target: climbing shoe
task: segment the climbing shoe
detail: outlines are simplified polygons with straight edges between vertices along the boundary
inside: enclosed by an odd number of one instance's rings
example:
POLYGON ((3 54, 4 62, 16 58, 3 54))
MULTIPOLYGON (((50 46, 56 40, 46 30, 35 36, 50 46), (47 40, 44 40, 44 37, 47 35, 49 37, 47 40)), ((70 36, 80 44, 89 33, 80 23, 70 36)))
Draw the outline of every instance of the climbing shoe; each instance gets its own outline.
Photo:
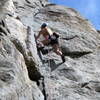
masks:
POLYGON ((63 64, 65 61, 65 56, 63 54, 61 56, 63 64))

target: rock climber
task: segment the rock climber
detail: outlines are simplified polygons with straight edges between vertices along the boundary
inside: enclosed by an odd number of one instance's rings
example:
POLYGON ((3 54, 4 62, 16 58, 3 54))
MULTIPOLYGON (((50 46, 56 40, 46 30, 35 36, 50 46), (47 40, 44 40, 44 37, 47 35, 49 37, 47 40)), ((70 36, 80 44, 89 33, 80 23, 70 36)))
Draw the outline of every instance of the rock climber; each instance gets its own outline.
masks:
POLYGON ((60 55, 63 63, 65 62, 65 57, 61 51, 59 47, 59 42, 58 41, 59 35, 56 33, 55 32, 53 33, 51 29, 47 27, 49 26, 45 23, 44 22, 41 26, 41 29, 36 37, 36 40, 38 40, 38 38, 42 35, 45 39, 42 41, 40 42, 45 46, 50 44, 54 50, 54 52, 58 55, 60 55))

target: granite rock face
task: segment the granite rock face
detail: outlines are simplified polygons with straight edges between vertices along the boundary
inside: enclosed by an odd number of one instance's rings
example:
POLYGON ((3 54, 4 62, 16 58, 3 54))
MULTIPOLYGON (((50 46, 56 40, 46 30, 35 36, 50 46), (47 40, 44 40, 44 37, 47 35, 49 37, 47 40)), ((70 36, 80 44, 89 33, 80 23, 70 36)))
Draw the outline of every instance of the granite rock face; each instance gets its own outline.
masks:
POLYGON ((71 8, 65 7, 59 5, 51 4, 46 0, 0 0, 0 13, 1 11, 0 18, 0 99, 3 100, 100 100, 100 67, 99 69, 100 61, 100 35, 87 19, 84 19, 78 12, 71 8), (37 35, 40 29, 40 27, 43 22, 47 22, 49 27, 55 32, 59 33, 60 36, 59 41, 60 47, 66 58, 66 62, 63 64, 61 58, 52 51, 48 50, 52 47, 51 46, 43 48, 50 52, 45 54, 40 51, 38 51, 34 35, 37 35))
POLYGON ((27 30, 23 24, 17 19, 15 15, 13 16, 11 15, 13 11, 13 14, 15 14, 13 7, 14 7, 13 2, 12 0, 7 0, 9 1, 0 1, 0 3, 4 3, 1 5, 3 5, 1 9, 0 7, 1 14, 0 15, 0 99, 3 100, 44 100, 44 97, 42 93, 38 87, 35 81, 34 82, 29 79, 28 68, 28 64, 29 62, 35 71, 34 65, 34 61, 32 60, 31 62, 32 57, 31 59, 29 55, 28 57, 26 52, 27 50, 27 49, 25 41, 26 41, 27 34, 27 30))
POLYGON ((36 83, 30 81, 28 76, 27 67, 26 67, 24 59, 21 53, 17 50, 15 46, 7 36, 2 32, 0 32, 0 99, 3 100, 40 100, 38 99, 43 100, 44 97, 43 96, 39 89, 37 87, 36 83), (34 93, 36 90, 37 94, 34 93))

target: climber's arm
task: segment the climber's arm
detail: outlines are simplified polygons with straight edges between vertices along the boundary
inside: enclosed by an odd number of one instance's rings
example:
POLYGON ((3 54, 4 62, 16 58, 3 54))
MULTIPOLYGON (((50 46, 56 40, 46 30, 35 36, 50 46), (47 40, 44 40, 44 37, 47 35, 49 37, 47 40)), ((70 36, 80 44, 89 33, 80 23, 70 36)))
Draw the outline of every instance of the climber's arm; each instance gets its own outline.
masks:
POLYGON ((36 37, 36 40, 39 38, 42 33, 41 34, 41 30, 36 37))

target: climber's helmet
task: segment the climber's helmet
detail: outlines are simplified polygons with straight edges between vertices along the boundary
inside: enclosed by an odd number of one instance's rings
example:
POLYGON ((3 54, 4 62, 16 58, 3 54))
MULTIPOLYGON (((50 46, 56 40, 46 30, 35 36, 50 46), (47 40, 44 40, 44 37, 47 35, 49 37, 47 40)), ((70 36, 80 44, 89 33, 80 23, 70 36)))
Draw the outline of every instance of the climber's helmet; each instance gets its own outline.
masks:
POLYGON ((42 29, 46 27, 47 27, 47 23, 43 23, 41 26, 42 29))

